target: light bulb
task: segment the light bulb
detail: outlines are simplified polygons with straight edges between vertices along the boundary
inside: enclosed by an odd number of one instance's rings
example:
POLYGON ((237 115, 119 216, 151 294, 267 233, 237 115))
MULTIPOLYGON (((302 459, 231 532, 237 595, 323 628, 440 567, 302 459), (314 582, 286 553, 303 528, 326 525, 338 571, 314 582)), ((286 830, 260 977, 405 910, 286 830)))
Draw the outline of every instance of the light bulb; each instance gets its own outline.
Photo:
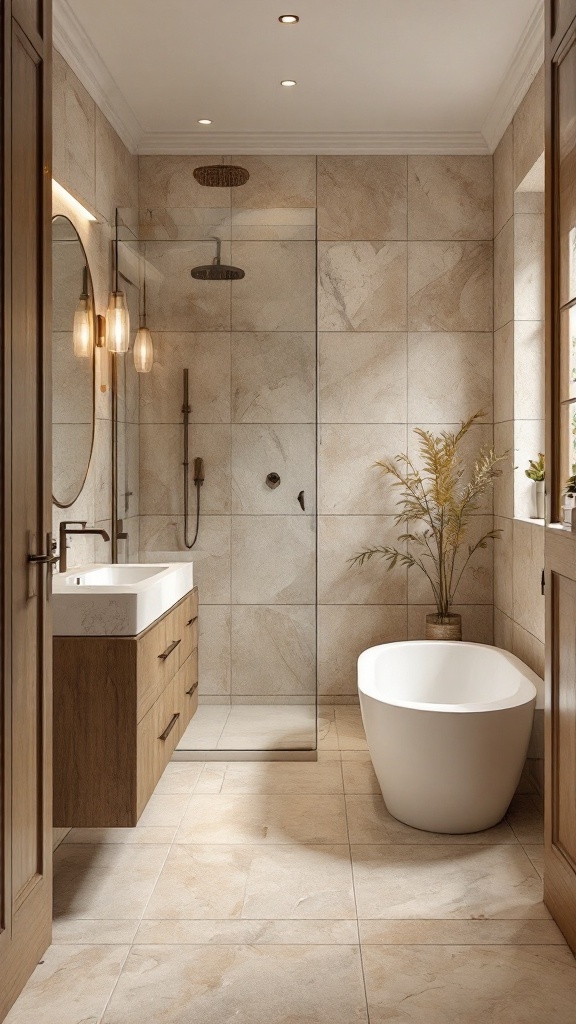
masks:
POLYGON ((152 339, 150 331, 145 327, 140 327, 137 333, 133 349, 134 364, 136 371, 140 373, 147 373, 152 370, 154 353, 152 339))
POLYGON ((73 329, 73 348, 75 356, 81 358, 90 357, 93 349, 93 323, 91 303, 89 297, 86 293, 82 293, 74 314, 73 329))
POLYGON ((106 316, 107 330, 107 345, 110 352, 122 354, 128 352, 129 344, 130 321, 124 293, 120 291, 113 291, 110 295, 106 316))

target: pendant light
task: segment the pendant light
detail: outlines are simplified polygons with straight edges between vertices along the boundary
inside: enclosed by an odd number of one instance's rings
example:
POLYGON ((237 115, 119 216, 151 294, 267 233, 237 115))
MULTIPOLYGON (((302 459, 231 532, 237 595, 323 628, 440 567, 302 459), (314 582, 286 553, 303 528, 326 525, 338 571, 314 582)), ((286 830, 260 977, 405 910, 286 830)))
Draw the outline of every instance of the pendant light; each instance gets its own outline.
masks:
POLYGON ((152 337, 150 332, 146 325, 146 265, 144 261, 143 300, 143 312, 140 318, 140 326, 135 339, 133 355, 135 368, 138 373, 149 373, 152 369, 154 355, 152 337))
POLYGON ((83 358, 90 357, 93 349, 93 321, 92 306, 88 289, 88 270, 86 265, 83 269, 83 278, 82 291, 74 314, 73 329, 73 350, 76 357, 83 358))
POLYGON ((107 345, 110 352, 117 354, 123 354, 128 351, 130 334, 130 322, 129 313, 124 292, 119 289, 118 242, 118 214, 116 210, 115 266, 115 288, 110 294, 106 315, 107 329, 107 345))

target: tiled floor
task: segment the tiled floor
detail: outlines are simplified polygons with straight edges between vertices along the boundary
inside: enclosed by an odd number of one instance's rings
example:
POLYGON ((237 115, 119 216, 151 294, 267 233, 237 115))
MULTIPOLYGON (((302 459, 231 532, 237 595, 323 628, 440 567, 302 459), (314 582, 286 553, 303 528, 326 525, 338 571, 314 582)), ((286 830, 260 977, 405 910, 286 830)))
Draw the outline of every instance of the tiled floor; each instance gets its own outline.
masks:
POLYGON ((459 837, 419 833, 387 815, 371 769, 357 707, 321 708, 319 763, 253 762, 171 763, 136 830, 73 830, 55 854, 55 941, 8 1018, 9 1024, 182 1024, 481 1024, 574 1024, 576 1011, 576 963, 543 904, 541 879, 542 847, 541 819, 531 797, 517 797, 506 821, 486 833, 459 837))
POLYGON ((316 705, 259 705, 255 704, 229 705, 200 705, 178 745, 178 750, 229 750, 314 749, 316 745, 316 705))

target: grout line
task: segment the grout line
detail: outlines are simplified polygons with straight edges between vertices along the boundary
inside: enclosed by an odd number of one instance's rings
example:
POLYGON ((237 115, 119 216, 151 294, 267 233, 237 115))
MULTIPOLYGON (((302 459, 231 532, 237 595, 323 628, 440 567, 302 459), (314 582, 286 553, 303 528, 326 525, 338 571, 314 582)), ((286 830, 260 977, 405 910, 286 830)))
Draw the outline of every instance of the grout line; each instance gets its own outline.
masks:
MULTIPOLYGON (((358 941, 358 947, 364 992, 367 1022, 370 1024, 370 1015, 366 985, 366 977, 363 959, 362 945, 360 941, 360 937, 357 900, 353 861, 352 856, 352 849, 350 841, 348 813, 346 794, 344 791, 344 810, 348 843, 348 848, 352 887, 353 896, 356 914, 356 922, 358 941)), ((343 789, 344 790, 343 770, 341 766, 343 789)))

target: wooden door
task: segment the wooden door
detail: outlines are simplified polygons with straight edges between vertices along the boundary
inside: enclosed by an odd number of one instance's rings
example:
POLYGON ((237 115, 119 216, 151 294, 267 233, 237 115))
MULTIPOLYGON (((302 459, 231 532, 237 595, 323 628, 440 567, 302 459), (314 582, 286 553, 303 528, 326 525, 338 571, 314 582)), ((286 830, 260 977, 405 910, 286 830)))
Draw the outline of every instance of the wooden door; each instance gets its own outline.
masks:
POLYGON ((547 438, 546 443, 548 510, 549 519, 546 529, 547 665, 546 744, 545 901, 572 948, 576 953, 576 533, 562 529, 563 492, 567 478, 576 471, 576 0, 547 0, 547 140, 546 144, 547 240, 547 438))
POLYGON ((49 571, 51 517, 49 367, 51 173, 50 169, 50 85, 51 63, 50 5, 46 0, 14 0, 3 4, 2 42, 3 82, 2 183, 3 209, 2 262, 2 540, 3 574, 1 621, 2 634, 1 773, 2 778, 0 944, 0 1020, 4 1017, 51 940, 51 624, 49 614, 49 571))

